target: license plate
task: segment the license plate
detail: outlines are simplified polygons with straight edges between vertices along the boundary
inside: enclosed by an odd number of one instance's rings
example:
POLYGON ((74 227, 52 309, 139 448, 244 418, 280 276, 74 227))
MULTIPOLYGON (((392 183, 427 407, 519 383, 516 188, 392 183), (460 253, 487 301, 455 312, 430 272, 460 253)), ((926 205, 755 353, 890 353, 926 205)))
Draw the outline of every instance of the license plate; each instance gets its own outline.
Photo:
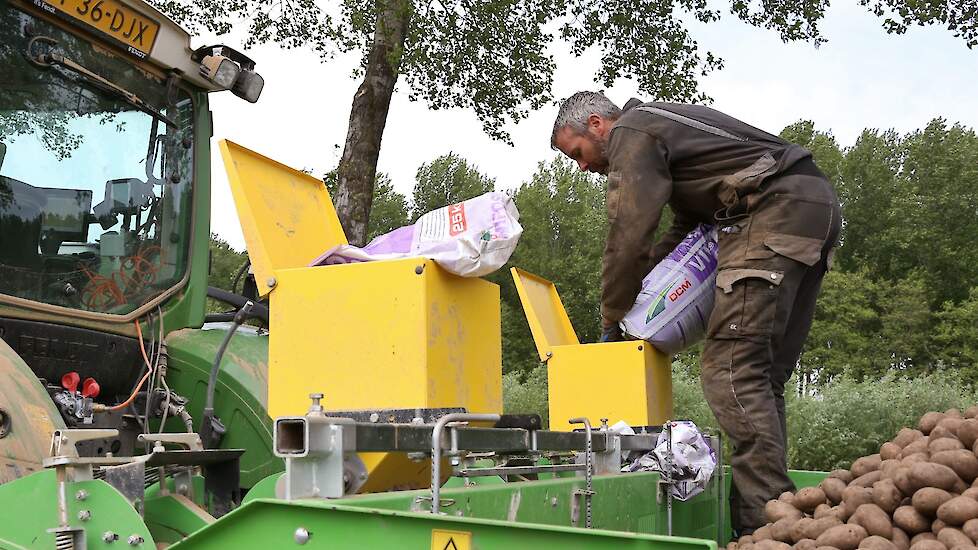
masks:
POLYGON ((152 49, 160 27, 159 23, 113 0, 45 0, 44 3, 67 15, 101 31, 144 55, 148 55, 152 49))

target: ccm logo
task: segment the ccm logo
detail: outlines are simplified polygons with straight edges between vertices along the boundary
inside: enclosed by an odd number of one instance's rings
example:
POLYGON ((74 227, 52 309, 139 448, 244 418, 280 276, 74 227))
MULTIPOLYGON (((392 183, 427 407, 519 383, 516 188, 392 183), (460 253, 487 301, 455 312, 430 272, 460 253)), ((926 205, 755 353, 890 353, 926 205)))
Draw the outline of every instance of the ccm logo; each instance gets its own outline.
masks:
POLYGON ((454 236, 465 231, 467 227, 463 202, 448 206, 449 229, 450 235, 454 236))

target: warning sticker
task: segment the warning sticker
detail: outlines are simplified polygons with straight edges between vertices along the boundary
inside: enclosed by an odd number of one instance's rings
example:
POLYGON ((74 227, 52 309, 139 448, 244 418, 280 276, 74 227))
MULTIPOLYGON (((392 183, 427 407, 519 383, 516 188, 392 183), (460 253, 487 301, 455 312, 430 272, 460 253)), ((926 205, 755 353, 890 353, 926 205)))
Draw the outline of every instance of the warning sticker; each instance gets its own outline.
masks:
POLYGON ((472 550, 472 545, 471 541, 472 537, 471 532, 455 531, 432 529, 431 550, 472 550))

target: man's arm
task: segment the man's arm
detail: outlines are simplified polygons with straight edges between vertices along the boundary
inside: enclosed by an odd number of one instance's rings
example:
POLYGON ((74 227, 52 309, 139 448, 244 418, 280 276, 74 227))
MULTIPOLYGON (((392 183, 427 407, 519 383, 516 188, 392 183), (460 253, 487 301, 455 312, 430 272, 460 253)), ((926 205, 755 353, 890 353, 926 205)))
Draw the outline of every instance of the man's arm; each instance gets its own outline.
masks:
POLYGON ((671 196, 672 180, 668 163, 668 151, 659 139, 647 133, 627 127, 616 127, 610 134, 608 149, 609 167, 607 205, 610 226, 603 257, 602 274, 602 308, 603 328, 608 329, 618 323, 632 306, 640 290, 642 280, 648 271, 650 246, 660 220, 663 208, 671 196))
POLYGON ((646 273, 663 260, 668 254, 672 252, 679 243, 698 225, 697 221, 673 210, 675 214, 673 222, 668 230, 653 247, 650 255, 646 273))

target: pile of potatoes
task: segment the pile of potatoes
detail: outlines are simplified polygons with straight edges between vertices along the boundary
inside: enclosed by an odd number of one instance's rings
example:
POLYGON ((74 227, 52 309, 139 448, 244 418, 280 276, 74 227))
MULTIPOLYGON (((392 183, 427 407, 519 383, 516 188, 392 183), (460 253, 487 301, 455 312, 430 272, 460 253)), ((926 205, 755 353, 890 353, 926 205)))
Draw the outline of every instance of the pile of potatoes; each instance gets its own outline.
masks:
POLYGON ((891 442, 883 443, 879 453, 856 460, 849 470, 835 470, 817 486, 785 493, 765 505, 768 524, 728 545, 728 550, 821 550, 975 550, 978 535, 978 405, 961 413, 958 409, 924 414, 916 429, 903 428, 891 442))

